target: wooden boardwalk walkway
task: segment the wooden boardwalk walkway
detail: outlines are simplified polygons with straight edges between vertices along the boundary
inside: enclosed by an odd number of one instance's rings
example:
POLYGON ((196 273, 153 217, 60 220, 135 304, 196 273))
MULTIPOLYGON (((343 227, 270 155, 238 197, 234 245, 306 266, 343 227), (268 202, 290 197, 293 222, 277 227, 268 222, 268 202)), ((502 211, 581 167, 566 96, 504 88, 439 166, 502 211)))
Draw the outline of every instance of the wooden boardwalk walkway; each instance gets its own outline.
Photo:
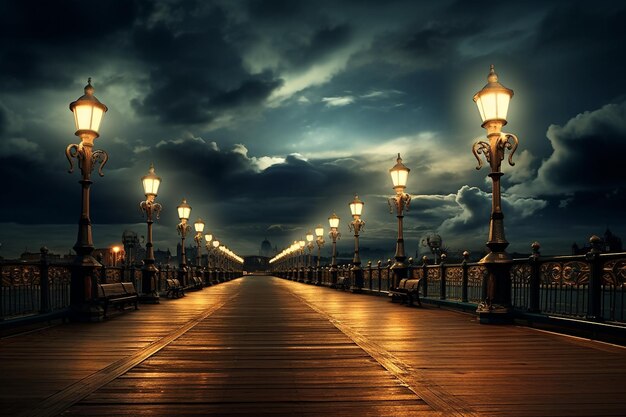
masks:
POLYGON ((141 311, 118 315, 100 324, 63 324, 28 333, 0 339, 0 415, 39 416, 210 416, 555 416, 626 416, 626 348, 513 326, 481 326, 471 316, 432 307, 412 308, 390 303, 387 298, 358 295, 267 277, 245 277, 156 305, 141 305, 141 311))

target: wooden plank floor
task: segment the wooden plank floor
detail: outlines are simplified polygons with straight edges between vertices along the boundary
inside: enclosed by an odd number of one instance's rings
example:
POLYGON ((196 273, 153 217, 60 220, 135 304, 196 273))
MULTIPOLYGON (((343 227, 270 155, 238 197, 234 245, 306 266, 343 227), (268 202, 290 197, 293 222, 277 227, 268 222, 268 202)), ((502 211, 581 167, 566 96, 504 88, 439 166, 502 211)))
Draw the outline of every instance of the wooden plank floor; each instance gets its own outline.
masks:
POLYGON ((512 326, 479 326, 473 317, 436 308, 410 308, 390 303, 386 298, 364 296, 267 277, 245 277, 154 306, 142 306, 142 311, 122 314, 104 323, 63 325, 0 340, 0 415, 122 416, 127 415, 242 415, 423 416, 451 415, 520 416, 626 416, 626 349, 619 347, 512 326))
POLYGON ((149 409, 151 415, 164 416, 181 415, 318 416, 323 413, 335 416, 379 416, 440 415, 321 315, 295 297, 288 287, 280 285, 277 281, 263 278, 244 278, 237 297, 153 356, 121 377, 101 388, 63 414, 70 416, 101 415, 139 415, 149 409))

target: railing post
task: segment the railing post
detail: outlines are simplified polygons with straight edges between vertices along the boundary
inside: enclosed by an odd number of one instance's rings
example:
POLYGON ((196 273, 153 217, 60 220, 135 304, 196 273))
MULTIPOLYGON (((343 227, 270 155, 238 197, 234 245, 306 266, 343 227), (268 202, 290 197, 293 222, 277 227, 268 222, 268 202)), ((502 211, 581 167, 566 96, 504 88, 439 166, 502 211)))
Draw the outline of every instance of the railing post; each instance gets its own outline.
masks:
MULTIPOLYGON (((387 259, 387 271, 388 269, 387 278, 388 276, 387 282, 387 286, 386 290, 389 291, 391 287, 391 283, 393 279, 395 283, 395 281, 396 275, 392 269, 391 268, 392 264, 391 259, 387 259)), ((397 282, 396 285, 397 287, 397 282)))
POLYGON ((47 258, 48 248, 44 246, 40 250, 41 257, 40 262, 40 313, 46 313, 50 310, 49 303, 49 266, 47 258))
POLYGON ((446 297, 446 270, 445 261, 447 256, 445 253, 441 254, 440 263, 440 299, 445 301, 446 297))
POLYGON ((535 241, 531 244, 532 253, 529 258, 531 274, 530 275, 530 281, 529 283, 530 289, 528 311, 534 313, 540 312, 540 284, 541 280, 540 273, 540 243, 535 241))
POLYGON ((425 254, 422 258, 422 262, 423 280, 424 281, 423 288, 423 294, 424 298, 428 297, 428 267, 427 269, 428 262, 428 258, 425 254))
POLYGON ((372 277, 372 263, 370 259, 367 264, 368 272, 368 285, 370 292, 373 290, 372 277))
POLYGON ((161 290, 161 272, 162 264, 159 263, 157 266, 157 270, 155 276, 156 281, 155 284, 155 290, 157 294, 160 294, 161 290))
POLYGON ((468 264, 470 252, 466 250, 463 252, 462 271, 462 292, 461 301, 467 304, 468 300, 468 264))
POLYGON ((378 284, 378 292, 379 292, 383 289, 381 288, 382 284, 382 264, 381 260, 378 260, 377 262, 377 266, 378 284))
MULTIPOLYGON (((106 265, 103 261, 101 252, 97 257, 98 262, 101 264, 100 273, 100 278, 99 283, 102 284, 107 283, 106 265)), ((94 281, 98 281, 97 278, 96 274, 94 274, 94 281)))
POLYGON ((590 263, 591 272, 589 282, 589 297, 588 304, 587 319, 600 321, 602 320, 601 303, 601 290, 603 270, 602 260, 600 257, 602 240, 598 236, 594 235, 589 240, 592 249, 587 254, 587 259, 590 263))

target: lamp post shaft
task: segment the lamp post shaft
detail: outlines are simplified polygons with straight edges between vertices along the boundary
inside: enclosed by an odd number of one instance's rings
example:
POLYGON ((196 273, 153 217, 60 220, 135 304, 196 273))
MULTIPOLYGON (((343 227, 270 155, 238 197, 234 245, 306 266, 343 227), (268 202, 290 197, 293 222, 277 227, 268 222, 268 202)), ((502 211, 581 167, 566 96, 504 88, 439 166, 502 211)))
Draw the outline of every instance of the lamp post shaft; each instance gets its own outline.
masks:
MULTIPOLYGON (((91 255, 94 249, 90 216, 90 188, 92 181, 88 179, 82 179, 78 182, 81 184, 81 214, 79 220, 79 225, 76 244, 73 247, 79 258, 83 258, 81 262, 82 264, 89 258, 93 258, 91 255)), ((100 266, 94 258, 92 263, 89 259, 88 263, 93 264, 93 266, 100 266)))
POLYGON ((318 250, 316 266, 318 270, 320 268, 321 252, 321 244, 318 243, 318 250))
POLYGON ((361 267, 361 262, 359 250, 359 237, 360 231, 364 223, 360 218, 355 218, 351 224, 354 231, 354 248, 353 265, 351 269, 353 274, 352 291, 360 291, 363 285, 363 271, 361 267))
POLYGON ((201 267, 201 238, 196 238, 197 249, 196 254, 196 267, 199 268, 201 267))
POLYGON ((324 243, 323 237, 319 236, 318 237, 316 241, 316 242, 318 250, 317 256, 316 271, 316 276, 315 283, 316 285, 320 285, 322 280, 321 261, 321 249, 324 243))
POLYGON ((185 243, 186 234, 189 227, 186 223, 181 222, 179 225, 179 231, 181 235, 181 257, 179 265, 179 278, 181 285, 186 286, 186 277, 188 269, 187 266, 185 243))
POLYGON ((336 230, 331 230, 332 246, 332 255, 330 268, 331 280, 331 286, 335 286, 337 282, 338 271, 337 266, 337 253, 336 246, 337 238, 338 234, 336 230))
POLYGON ((354 239, 355 237, 354 243, 355 243, 354 247, 353 266, 356 267, 361 265, 361 261, 359 251, 359 241, 360 223, 354 223, 354 239))
POLYGON ((310 269, 312 265, 311 262, 311 258, 312 246, 309 245, 308 248, 307 268, 309 268, 310 269))
POLYGON ((410 202, 410 196, 402 191, 403 192, 398 192, 396 196, 391 198, 390 203, 391 205, 392 200, 396 207, 398 223, 398 232, 396 246, 396 251, 394 257, 395 261, 391 267, 394 274, 394 281, 392 285, 394 288, 398 286, 400 280, 407 277, 408 271, 408 265, 406 261, 406 257, 403 234, 403 221, 404 213, 403 215, 404 206, 410 202))
POLYGON ((101 170, 108 158, 107 154, 102 150, 93 151, 93 141, 97 135, 86 133, 80 133, 81 142, 77 144, 71 144, 66 149, 66 156, 70 164, 69 173, 73 172, 73 163, 72 158, 76 158, 81 172, 81 212, 78 224, 77 240, 73 248, 76 253, 71 274, 70 302, 72 315, 72 319, 82 321, 98 321, 102 319, 103 313, 101 308, 94 303, 97 292, 97 278, 94 270, 101 265, 92 255, 94 248, 90 216, 90 199, 91 173, 96 162, 100 162, 99 174, 103 175, 101 170))
POLYGON ((473 145, 473 152, 478 161, 477 169, 482 168, 482 161, 478 156, 482 153, 492 169, 488 175, 492 180, 492 207, 490 216, 489 239, 486 244, 489 250, 488 254, 479 261, 487 270, 487 276, 483 281, 482 300, 477 309, 479 319, 482 323, 503 322, 510 322, 511 302, 511 285, 510 270, 512 261, 506 249, 509 244, 505 237, 504 220, 501 204, 501 187, 500 180, 502 176, 501 165, 506 149, 510 150, 509 163, 513 166, 512 157, 518 145, 517 136, 510 134, 501 133, 502 122, 496 121, 486 123, 488 142, 480 141, 473 145))
POLYGON ((147 231, 146 252, 142 269, 142 293, 139 299, 145 303, 159 303, 159 297, 156 282, 156 275, 158 270, 155 264, 155 259, 153 247, 153 215, 156 214, 157 218, 162 206, 154 201, 154 195, 148 195, 146 201, 140 202, 140 207, 146 214, 147 231))

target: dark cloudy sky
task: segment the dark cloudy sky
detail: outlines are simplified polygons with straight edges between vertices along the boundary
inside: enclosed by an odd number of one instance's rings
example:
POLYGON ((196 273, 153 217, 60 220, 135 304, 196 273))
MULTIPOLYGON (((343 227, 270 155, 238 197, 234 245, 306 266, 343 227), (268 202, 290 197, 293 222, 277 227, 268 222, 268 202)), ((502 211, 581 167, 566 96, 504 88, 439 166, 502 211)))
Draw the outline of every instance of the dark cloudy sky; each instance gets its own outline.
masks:
POLYGON ((396 221, 385 200, 393 193, 388 173, 398 151, 411 171, 407 190, 414 198, 405 222, 408 253, 414 254, 423 235, 436 230, 452 250, 482 250, 487 237, 491 193, 486 168, 476 172, 470 145, 485 134, 471 96, 485 84, 490 63, 495 65, 502 83, 515 91, 506 128, 521 139, 514 167, 503 166, 505 224, 511 251, 527 251, 532 240, 540 241, 546 254, 568 253, 574 240, 582 245, 592 233, 603 233, 607 226, 626 238, 624 157, 626 153, 626 5, 617 2, 531 1, 518 2, 389 0, 385 1, 242 1, 147 1, 111 0, 102 2, 13 0, 0 2, 0 232, 0 256, 11 257, 43 245, 65 254, 74 243, 80 206, 79 175, 68 175, 64 147, 77 141, 68 104, 80 96, 88 77, 92 77, 97 97, 109 107, 95 145, 111 156, 103 178, 93 176, 92 213, 95 246, 105 247, 119 241, 124 229, 146 232, 138 205, 143 196, 139 179, 153 162, 163 181, 158 199, 165 208, 155 228, 156 247, 176 249, 176 206, 184 196, 192 207, 192 220, 201 215, 210 230, 239 255, 256 254, 265 235, 281 249, 336 211, 342 222, 340 251, 349 252, 352 244, 347 227, 349 202, 356 191, 365 202, 363 246, 393 255, 396 221))

